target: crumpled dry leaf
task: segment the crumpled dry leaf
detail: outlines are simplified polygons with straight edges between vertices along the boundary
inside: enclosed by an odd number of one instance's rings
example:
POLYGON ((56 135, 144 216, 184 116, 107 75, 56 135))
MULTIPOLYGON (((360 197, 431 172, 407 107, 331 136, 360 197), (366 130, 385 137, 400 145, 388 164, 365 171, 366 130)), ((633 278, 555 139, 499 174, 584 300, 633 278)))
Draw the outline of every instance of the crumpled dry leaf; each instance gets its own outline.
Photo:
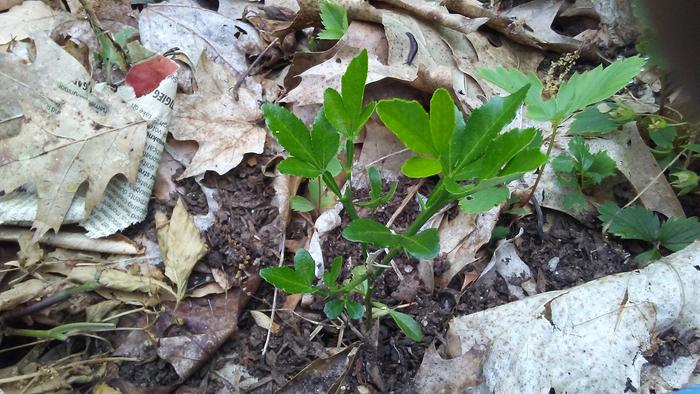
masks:
POLYGON ((10 289, 0 293, 0 311, 10 310, 24 303, 41 295, 45 291, 47 283, 44 281, 37 279, 30 279, 19 283, 10 289))
POLYGON ((473 32, 487 21, 487 18, 469 18, 459 14, 451 14, 444 6, 421 0, 379 0, 397 8, 409 12, 416 17, 424 20, 429 23, 438 24, 442 27, 451 29, 461 33, 467 34, 473 32))
POLYGON ((449 335, 459 336, 462 351, 466 352, 475 345, 487 346, 481 384, 473 387, 472 392, 520 393, 527 394, 552 391, 556 392, 587 393, 591 392, 622 393, 631 386, 636 390, 645 383, 641 372, 647 361, 644 354, 654 347, 654 340, 658 334, 673 328, 680 336, 695 333, 700 322, 699 304, 700 296, 700 273, 696 267, 700 262, 700 241, 642 269, 601 278, 569 289, 547 292, 473 314, 454 318, 450 323, 449 335))
POLYGON ((182 200, 178 200, 169 221, 163 212, 158 211, 155 218, 158 241, 165 266, 165 275, 175 284, 178 301, 184 298, 187 287, 187 282, 195 264, 207 253, 207 246, 203 239, 192 218, 187 211, 182 200))
POLYGON ((337 353, 327 358, 320 358, 312 362, 280 388, 277 392, 281 394, 287 393, 292 394, 297 393, 320 394, 333 393, 338 392, 349 371, 352 368, 359 353, 360 348, 358 344, 354 344, 349 346, 337 353))
MULTIPOLYGON (((356 47, 344 45, 339 48, 335 47, 329 50, 334 54, 330 59, 310 68, 298 75, 301 79, 299 85, 292 90, 280 101, 295 104, 302 106, 322 103, 325 89, 329 87, 339 90, 341 77, 345 72, 349 63, 361 50, 356 47)), ((387 78, 409 81, 415 79, 415 72, 406 66, 387 66, 381 63, 375 54, 369 53, 367 84, 387 78)))
POLYGON ((254 310, 249 311, 255 322, 258 326, 266 330, 270 330, 274 334, 279 334, 281 329, 280 325, 272 320, 268 315, 260 311, 254 310))
POLYGON ((244 84, 239 87, 237 102, 228 92, 236 83, 236 79, 222 66, 212 62, 203 53, 195 72, 198 88, 197 92, 189 95, 179 93, 177 97, 178 104, 173 117, 170 130, 175 138, 181 140, 196 140, 200 146, 180 179, 205 173, 208 169, 222 175, 239 164, 246 152, 261 153, 264 147, 266 130, 257 123, 263 117, 258 105, 262 98, 259 88, 254 91, 244 84))
POLYGON ((144 46, 154 51, 161 52, 177 47, 193 61, 197 61, 203 52, 207 53, 214 62, 225 65, 228 70, 236 75, 240 75, 247 69, 246 54, 258 54, 264 49, 257 31, 250 25, 224 16, 210 10, 186 4, 172 4, 168 2, 157 4, 149 4, 141 13, 139 19, 139 28, 141 40, 144 46))
POLYGON ((423 359, 414 379, 414 388, 417 393, 426 394, 442 393, 446 394, 451 393, 464 393, 466 389, 478 385, 481 380, 481 368, 485 353, 485 349, 478 347, 474 347, 467 352, 455 358, 449 359, 444 359, 438 354, 434 344, 431 344, 425 353, 423 359))
POLYGON ((156 279, 141 275, 135 275, 116 269, 102 269, 97 266, 80 266, 72 269, 68 275, 68 279, 81 283, 96 281, 99 286, 114 290, 129 292, 140 292, 150 294, 157 294, 160 289, 168 289, 168 286, 163 282, 156 279))
MULTIPOLYGON (((115 254, 142 254, 143 250, 140 246, 130 239, 120 234, 96 239, 88 238, 83 232, 63 231, 57 234, 46 234, 38 239, 38 243, 61 248, 93 252, 115 254)), ((31 231, 27 229, 18 227, 0 226, 0 241, 8 241, 15 242, 28 235, 31 235, 31 231)))
POLYGON ((60 13, 54 10, 48 5, 41 1, 24 1, 22 4, 12 7, 8 12, 0 14, 0 45, 8 44, 12 39, 21 40, 28 37, 31 32, 47 32, 51 30, 56 18, 60 13))
POLYGON ((502 207, 500 206, 476 215, 467 214, 461 211, 452 221, 446 216, 440 226, 439 231, 441 242, 441 253, 446 253, 446 258, 449 263, 449 267, 435 282, 440 287, 447 287, 454 276, 466 266, 477 260, 477 253, 482 246, 489 242, 492 232, 498 221, 502 207))
POLYGON ((569 52, 580 48, 582 43, 570 37, 561 35, 551 29, 552 23, 562 5, 563 1, 559 0, 538 0, 523 4, 501 13, 485 7, 479 0, 444 0, 444 4, 450 10, 471 17, 488 17, 487 25, 507 37, 519 43, 541 49, 545 49, 563 52, 569 52))
POLYGON ((87 182, 85 210, 88 214, 100 200, 108 183, 115 175, 124 174, 131 183, 135 180, 146 138, 146 123, 130 106, 104 85, 97 85, 87 100, 84 88, 90 83, 87 73, 77 61, 46 37, 36 38, 36 59, 28 65, 9 54, 0 55, 0 78, 3 82, 0 97, 3 106, 15 106, 18 101, 25 119, 18 134, 8 136, 0 140, 0 189, 8 193, 26 184, 31 184, 37 189, 38 207, 34 224, 36 241, 50 229, 58 231, 78 190, 87 182))

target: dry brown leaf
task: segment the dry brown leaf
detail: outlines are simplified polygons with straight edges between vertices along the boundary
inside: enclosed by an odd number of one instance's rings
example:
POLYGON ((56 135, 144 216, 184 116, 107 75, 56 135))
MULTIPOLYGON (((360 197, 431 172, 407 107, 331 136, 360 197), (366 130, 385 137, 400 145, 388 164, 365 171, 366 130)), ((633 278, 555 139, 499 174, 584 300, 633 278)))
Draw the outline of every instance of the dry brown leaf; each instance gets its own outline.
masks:
MULTIPOLYGON (((325 89, 329 87, 339 90, 341 77, 345 72, 349 63, 360 51, 363 46, 354 47, 345 45, 339 48, 335 47, 328 51, 335 51, 334 56, 320 64, 314 66, 299 74, 301 81, 298 86, 289 92, 281 101, 302 106, 322 103, 325 89)), ((402 65, 392 66, 387 66, 381 63, 375 54, 369 54, 367 84, 387 78, 393 78, 406 81, 412 81, 415 77, 415 72, 410 67, 402 65)))
MULTIPOLYGON (((138 12, 131 9, 131 4, 129 0, 111 0, 107 1, 95 0, 87 0, 86 2, 94 11, 98 19, 103 23, 108 20, 114 21, 118 21, 125 24, 136 26, 137 22, 138 12)), ((87 17, 84 7, 79 0, 66 0, 72 14, 81 19, 83 19, 87 17)))
POLYGON ((444 0, 444 4, 450 10, 471 17, 488 17, 487 25, 507 37, 519 43, 541 49, 546 49, 564 52, 573 51, 581 47, 581 42, 573 38, 561 35, 553 31, 551 27, 553 21, 562 4, 561 0, 546 0, 530 2, 502 13, 486 8, 479 0, 444 0))
POLYGON ((425 393, 429 394, 438 393, 463 393, 469 388, 477 386, 481 380, 481 368, 485 358, 485 349, 474 347, 467 352, 453 359, 443 359, 436 350, 434 344, 431 344, 425 353, 422 361, 414 380, 416 393, 425 393))
POLYGON ((140 275, 135 275, 116 269, 102 269, 97 266, 80 266, 72 269, 68 275, 68 279, 81 283, 96 281, 99 286, 113 290, 128 292, 140 292, 150 294, 156 294, 161 289, 169 289, 166 284, 158 280, 148 277, 140 275))
POLYGON ((86 214, 99 202, 108 183, 115 175, 124 174, 131 183, 135 180, 146 138, 146 123, 130 106, 104 85, 97 85, 87 100, 83 87, 90 83, 87 73, 77 61, 46 37, 35 39, 37 58, 29 65, 10 54, 0 55, 0 101, 3 106, 15 106, 18 101, 24 117, 19 133, 0 139, 0 189, 8 193, 26 184, 30 184, 37 189, 38 201, 37 213, 34 223, 36 240, 50 229, 58 231, 76 194, 83 184, 87 182, 85 209, 86 214))
MULTIPOLYGON (((107 237, 95 239, 89 238, 82 232, 63 231, 57 234, 46 234, 37 240, 40 243, 61 248, 91 252, 115 254, 127 254, 134 255, 143 253, 143 249, 131 239, 119 234, 107 237)), ((21 238, 31 234, 30 230, 24 228, 0 226, 0 241, 9 241, 13 242, 17 241, 21 238)))
POLYGON ((175 284, 178 301, 184 298, 187 287, 187 282, 195 264, 207 253, 207 245, 202 239, 199 231, 195 225, 194 221, 187 211, 181 199, 179 199, 173 211, 171 218, 168 220, 165 214, 160 211, 156 213, 156 221, 157 237, 165 267, 165 275, 175 284))
POLYGON ((438 24, 443 27, 449 28, 459 32, 467 34, 473 32, 487 21, 487 18, 469 18, 459 14, 451 14, 444 6, 422 0, 379 0, 397 8, 409 12, 414 16, 432 24, 438 24))
POLYGON ((176 97, 178 104, 169 130, 177 140, 194 140, 198 142, 199 148, 180 179, 201 174, 208 170, 224 174, 239 164, 245 153, 262 153, 264 146, 266 130, 257 123, 263 117, 258 105, 262 97, 259 90, 255 91, 245 84, 239 87, 237 102, 228 91, 236 84, 236 80, 224 67, 209 60, 206 55, 202 55, 195 73, 198 86, 198 91, 191 95, 180 94, 176 97))
POLYGON ((14 6, 7 12, 0 15, 0 45, 8 44, 12 39, 21 40, 28 37, 31 32, 46 32, 50 31, 55 19, 59 13, 42 1, 25 1, 24 3, 14 6))
POLYGON ((1 293, 0 294, 0 311, 10 310, 32 299, 40 296, 46 288, 47 284, 46 282, 38 279, 30 279, 19 283, 12 288, 1 293))
POLYGON ((224 16, 210 10, 186 4, 173 4, 166 2, 158 4, 149 4, 141 13, 139 17, 139 29, 141 41, 146 48, 160 53, 176 47, 183 52, 193 61, 197 61, 204 51, 215 62, 226 66, 230 72, 239 75, 247 69, 246 55, 258 55, 264 48, 256 30, 250 25, 224 16))
POLYGON ((279 334, 281 329, 280 325, 272 320, 268 315, 262 312, 255 310, 251 310, 250 313, 254 320, 257 325, 262 328, 266 330, 270 330, 274 334, 279 334))

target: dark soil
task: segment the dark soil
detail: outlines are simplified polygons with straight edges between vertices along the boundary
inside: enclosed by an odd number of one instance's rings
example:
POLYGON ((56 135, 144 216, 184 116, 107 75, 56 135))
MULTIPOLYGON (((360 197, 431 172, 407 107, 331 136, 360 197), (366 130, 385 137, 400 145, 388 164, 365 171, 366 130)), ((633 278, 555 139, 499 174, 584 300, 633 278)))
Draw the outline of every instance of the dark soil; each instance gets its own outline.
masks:
MULTIPOLYGON (((214 222, 205 235, 211 252, 199 263, 190 279, 189 287, 193 288, 215 281, 210 273, 213 268, 221 269, 227 275, 227 280, 235 286, 241 285, 248 274, 256 274, 260 266, 276 265, 279 246, 280 234, 277 207, 271 205, 275 192, 272 185, 272 178, 263 175, 263 165, 269 158, 266 154, 244 160, 237 168, 222 176, 210 173, 204 179, 203 185, 217 189, 217 200, 221 208, 214 222)), ((166 386, 177 382, 179 378, 171 365, 160 359, 144 363, 123 363, 119 372, 120 377, 138 386, 145 387, 166 386)), ((188 178, 177 184, 184 187, 186 191, 184 198, 190 212, 197 214, 206 214, 208 210, 206 199, 196 182, 188 178)), ((170 212, 178 199, 175 195, 172 201, 158 206, 170 212)), ((199 373, 187 382, 201 380, 199 373)))
MULTIPOLYGON (((403 335, 390 318, 380 319, 376 352, 363 351, 349 375, 350 388, 359 385, 371 386, 380 392, 406 392, 419 367, 428 345, 435 342, 438 347, 443 344, 448 321, 455 316, 471 313, 515 301, 515 297, 509 293, 505 281, 499 277, 491 284, 473 284, 460 293, 461 280, 454 280, 450 287, 429 293, 418 277, 415 259, 400 255, 394 261, 404 280, 399 279, 393 269, 389 269, 375 281, 375 299, 390 306, 407 305, 399 310, 413 316, 423 329, 424 340, 417 344, 403 335)), ((538 289, 545 291, 566 288, 613 273, 628 271, 637 268, 626 252, 618 245, 602 238, 599 231, 589 229, 563 214, 547 210, 545 230, 549 237, 543 241, 538 238, 535 218, 529 215, 511 225, 511 231, 516 233, 521 225, 525 233, 515 242, 522 257, 539 277, 538 289), (555 257, 561 259, 556 270, 550 272, 548 263, 555 257)), ((232 355, 252 374, 260 378, 270 378, 270 384, 259 386, 255 392, 271 392, 297 373, 313 360, 329 355, 327 349, 337 346, 339 332, 323 315, 323 300, 317 299, 296 309, 298 314, 317 323, 313 323, 285 312, 278 313, 283 325, 280 336, 271 336, 266 356, 261 356, 267 331, 256 325, 248 315, 244 316, 238 336, 227 344, 222 353, 232 355), (308 339, 319 324, 324 326, 313 339, 308 339)), ((329 263, 335 256, 343 256, 345 263, 344 275, 348 275, 351 261, 354 266, 361 258, 361 253, 355 245, 345 240, 338 229, 326 236, 324 243, 324 260, 329 263)), ((402 180, 395 196, 389 205, 375 213, 377 220, 386 223, 414 184, 414 180, 402 180)), ((418 205, 412 197, 392 227, 397 231, 403 231, 418 213, 418 205)), ((344 345, 362 340, 360 323, 351 321, 344 331, 342 341, 344 345)), ((259 298, 248 309, 270 309, 272 288, 264 286, 258 293, 259 298)), ((288 229, 288 239, 299 238, 306 232, 298 222, 288 229)), ((433 263, 436 274, 446 269, 447 262, 438 260, 433 263)), ((427 195, 432 185, 421 187, 420 194, 427 195)))

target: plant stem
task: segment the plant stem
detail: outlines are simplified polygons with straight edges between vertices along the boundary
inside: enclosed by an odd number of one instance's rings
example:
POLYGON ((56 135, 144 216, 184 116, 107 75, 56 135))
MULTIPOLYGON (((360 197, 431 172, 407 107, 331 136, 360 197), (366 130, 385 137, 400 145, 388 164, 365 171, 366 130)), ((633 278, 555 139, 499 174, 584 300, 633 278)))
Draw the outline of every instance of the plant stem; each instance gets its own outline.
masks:
POLYGON ((34 313, 57 303, 65 300, 76 294, 95 290, 98 286, 97 282, 93 281, 89 281, 80 285, 64 289, 35 303, 22 308, 11 310, 0 316, 0 323, 9 320, 14 319, 34 313))
MULTIPOLYGON (((338 198, 341 203, 348 214, 351 220, 359 219, 359 216, 352 202, 352 196, 350 192, 349 199, 341 192, 340 188, 337 184, 331 173, 326 171, 322 174, 322 178, 324 182, 328 187, 338 198)), ((346 190, 346 195, 348 189, 350 189, 349 186, 346 190)))
MULTIPOLYGON (((407 236, 415 235, 426 222, 445 205, 451 201, 451 197, 447 192, 440 181, 431 194, 426 204, 426 208, 418 215, 414 221, 406 230, 403 234, 407 236)), ((348 293, 363 282, 369 278, 371 272, 372 277, 377 277, 386 269, 382 267, 376 267, 374 270, 368 270, 368 272, 353 279, 346 285, 331 294, 344 293, 348 293)), ((388 253, 383 258, 380 263, 381 266, 386 266, 401 250, 401 246, 397 246, 390 249, 388 253)), ((371 313, 371 311, 366 312, 371 313)))
POLYGON ((546 153, 546 160, 544 164, 542 164, 538 170, 538 174, 534 184, 531 189, 529 194, 525 200, 524 199, 523 205, 530 201, 535 193, 539 183, 543 175, 544 170, 546 166, 549 161, 554 144, 560 122, 557 120, 553 120, 551 124, 552 132, 549 141, 548 147, 546 153))

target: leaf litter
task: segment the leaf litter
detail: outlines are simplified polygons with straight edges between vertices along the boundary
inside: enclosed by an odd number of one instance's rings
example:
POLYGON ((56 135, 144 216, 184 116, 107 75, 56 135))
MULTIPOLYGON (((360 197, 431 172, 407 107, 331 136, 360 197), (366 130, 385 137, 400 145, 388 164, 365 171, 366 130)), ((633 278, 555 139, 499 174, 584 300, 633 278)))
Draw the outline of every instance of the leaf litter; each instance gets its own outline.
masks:
MULTIPOLYGON (((1 57, 0 70, 21 83, 1 90, 0 141, 5 156, 22 169, 5 170, 0 198, 35 205, 34 214, 15 223, 35 226, 34 237, 44 249, 30 243, 30 230, 0 228, 0 240, 23 243, 17 259, 6 261, 0 277, 0 307, 7 313, 26 313, 26 319, 1 320, 14 329, 34 322, 59 327, 63 324, 112 321, 129 330, 74 338, 112 357, 80 353, 56 341, 32 347, 3 331, 3 347, 23 346, 25 357, 8 370, 22 389, 48 393, 57 387, 40 368, 61 370, 59 387, 102 381, 95 392, 158 390, 170 391, 183 384, 209 391, 237 388, 323 392, 344 386, 359 391, 458 391, 494 385, 484 354, 497 354, 498 338, 485 348, 468 350, 447 326, 449 320, 471 312, 497 313, 494 307, 531 294, 564 289, 611 274, 635 269, 628 251, 640 247, 625 240, 622 247, 591 229, 594 210, 583 216, 555 202, 560 185, 545 173, 541 198, 545 211, 541 222, 530 211, 509 204, 478 215, 468 215, 455 207, 440 213, 431 225, 440 231, 442 255, 432 262, 401 256, 377 282, 377 299, 415 318, 423 328, 425 340, 417 344, 402 336, 390 318, 380 321, 373 351, 357 342, 368 340, 351 320, 324 320, 322 300, 314 296, 286 296, 275 305, 269 286, 259 286, 258 269, 278 264, 281 245, 286 244, 285 264, 299 247, 316 244, 327 266, 338 254, 346 258, 340 274, 345 279, 362 258, 335 229, 315 234, 314 219, 330 216, 347 225, 347 215, 322 204, 317 211, 307 185, 269 171, 278 161, 279 148, 266 136, 259 104, 281 97, 296 114, 316 112, 326 87, 337 88, 348 61, 363 48, 370 48, 368 99, 399 97, 423 101, 438 87, 446 87, 467 113, 499 92, 476 70, 499 65, 544 74, 542 48, 565 53, 578 49, 589 62, 587 45, 605 45, 606 35, 619 45, 630 35, 614 21, 629 16, 619 9, 609 14, 596 1, 592 7, 603 24, 600 31, 583 24, 560 30, 577 8, 561 1, 504 2, 499 9, 474 1, 445 1, 442 5, 402 0, 334 2, 337 23, 323 22, 332 29, 318 38, 339 38, 337 43, 314 40, 321 26, 321 1, 248 3, 231 1, 211 9, 187 0, 135 6, 85 1, 113 37, 129 25, 140 33, 110 49, 124 52, 131 68, 158 51, 165 54, 145 68, 144 80, 125 79, 136 93, 129 97, 97 82, 121 83, 112 63, 103 63, 105 53, 75 0, 56 8, 31 0, 0 14, 0 43, 11 49, 1 57), (120 238, 90 240, 71 226, 102 205, 112 179, 133 186, 153 134, 165 142, 168 130, 174 139, 164 160, 157 151, 147 197, 156 181, 155 201, 145 201, 142 213, 120 228, 139 222, 124 232, 143 244, 120 238), (99 141, 100 132, 134 128, 124 145, 100 143, 74 154, 79 165, 42 166, 17 155, 34 148, 36 161, 66 157, 61 140, 99 141), (132 100, 140 96, 169 101, 174 111, 164 113, 159 135, 146 123, 132 100), (172 74, 154 63, 169 66, 177 61, 180 87, 176 95, 173 73, 167 93, 160 83, 172 74), (297 200, 297 188, 313 206, 302 213, 290 212, 289 201, 297 200), (502 225, 520 236, 498 245, 493 237, 502 225), (60 191, 44 191, 66 167, 70 170, 60 191), (95 290, 77 294, 65 293, 77 283, 95 290), (109 117, 94 112, 99 101, 109 107, 109 117), (496 268, 477 281, 493 255, 496 268), (63 251, 55 246, 102 253, 102 255, 63 251), (49 116, 51 108, 61 110, 56 122, 49 116), (582 219, 582 224, 554 210, 560 210, 582 219), (94 161, 107 158, 108 166, 93 166, 94 161), (338 12, 347 6, 348 25, 338 12), (80 370, 72 358, 91 366, 80 370), (187 74, 193 76, 190 88, 184 85, 187 74), (61 63, 45 61, 48 52, 61 63)), ((399 231, 420 211, 420 197, 428 194, 434 182, 416 183, 401 177, 402 147, 378 121, 372 119, 357 147, 361 168, 352 169, 360 186, 370 164, 399 186, 394 198, 376 213, 399 231)), ((626 126, 621 133, 589 142, 595 150, 607 150, 644 205, 666 215, 683 215, 683 209, 643 140, 645 135, 626 126)), ((646 378, 652 386, 694 365, 672 355, 648 375, 629 375, 635 388, 646 378)), ((557 321, 558 295, 543 307, 544 327, 557 321)), ((618 302, 616 320, 628 310, 618 302)), ((125 194, 114 201, 133 201, 134 195, 125 194)), ((559 138, 556 146, 566 147, 567 138, 559 138)), ((370 200, 365 190, 358 201, 370 200)))

